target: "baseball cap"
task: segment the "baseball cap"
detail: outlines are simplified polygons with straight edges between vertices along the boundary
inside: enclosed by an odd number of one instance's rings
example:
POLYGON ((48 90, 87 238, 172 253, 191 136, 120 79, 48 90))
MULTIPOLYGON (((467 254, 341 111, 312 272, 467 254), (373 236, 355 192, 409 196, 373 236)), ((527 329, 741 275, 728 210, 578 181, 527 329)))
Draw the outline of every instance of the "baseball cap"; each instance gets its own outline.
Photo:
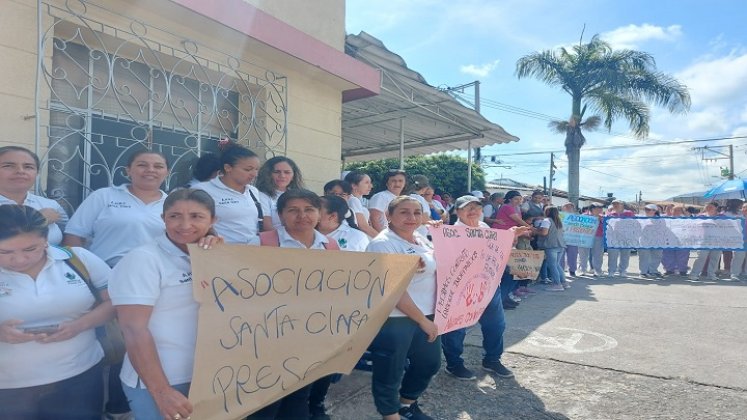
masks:
POLYGON ((479 199, 483 199, 484 197, 484 195, 481 191, 477 190, 476 190, 469 193, 473 196, 478 198, 479 199))
POLYGON ((649 210, 658 211, 659 209, 657 205, 653 204, 648 204, 644 206, 644 208, 649 210))
POLYGON ((475 196, 471 195, 467 195, 459 197, 456 201, 455 206, 459 209, 460 209, 471 203, 476 203, 482 206, 483 204, 479 198, 475 196))

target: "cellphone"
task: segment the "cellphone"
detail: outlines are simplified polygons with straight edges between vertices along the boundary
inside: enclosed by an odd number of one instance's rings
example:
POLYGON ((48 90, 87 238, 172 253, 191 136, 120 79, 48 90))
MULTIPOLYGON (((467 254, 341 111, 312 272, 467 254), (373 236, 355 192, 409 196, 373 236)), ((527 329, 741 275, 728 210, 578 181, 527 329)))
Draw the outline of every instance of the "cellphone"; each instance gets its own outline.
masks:
POLYGON ((59 324, 50 324, 52 325, 47 325, 31 327, 23 328, 23 332, 27 334, 51 334, 58 331, 59 327, 59 324))

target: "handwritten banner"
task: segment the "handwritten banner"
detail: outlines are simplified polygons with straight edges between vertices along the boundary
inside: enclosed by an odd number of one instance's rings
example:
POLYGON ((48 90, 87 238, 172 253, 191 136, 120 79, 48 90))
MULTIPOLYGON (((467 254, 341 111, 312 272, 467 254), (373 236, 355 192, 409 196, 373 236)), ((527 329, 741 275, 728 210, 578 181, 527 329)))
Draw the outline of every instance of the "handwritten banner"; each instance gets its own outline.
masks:
POLYGON ((561 212, 565 243, 568 245, 586 248, 592 248, 597 229, 599 222, 598 218, 595 216, 575 214, 561 212))
POLYGON ((430 229, 434 245, 437 268, 437 296, 434 322, 441 334, 473 325, 477 322, 498 288, 510 253, 513 241, 513 232, 483 228, 472 228, 464 226, 442 226, 430 229))
POLYGON ((192 418, 217 420, 241 418, 329 374, 350 372, 375 336, 406 289, 417 267, 420 258, 410 255, 363 253, 341 253, 333 251, 286 249, 240 245, 222 245, 206 251, 190 245, 194 283, 194 298, 200 303, 198 333, 194 369, 189 398, 195 408, 192 418))
POLYGON ((605 217, 604 222, 604 237, 607 248, 664 249, 680 249, 741 250, 745 249, 745 222, 743 218, 725 217, 639 217, 631 218, 605 217))
POLYGON ((514 249, 511 252, 508 264, 511 274, 519 280, 528 279, 534 280, 538 277, 545 255, 545 251, 520 250, 514 249))

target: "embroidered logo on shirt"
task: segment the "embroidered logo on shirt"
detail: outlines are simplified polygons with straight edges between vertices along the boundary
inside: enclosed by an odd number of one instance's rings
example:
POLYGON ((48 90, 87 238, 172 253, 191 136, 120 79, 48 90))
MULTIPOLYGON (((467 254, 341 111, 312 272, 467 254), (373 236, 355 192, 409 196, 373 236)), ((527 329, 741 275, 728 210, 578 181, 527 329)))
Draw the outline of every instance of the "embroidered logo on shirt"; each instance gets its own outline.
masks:
POLYGON ((179 279, 179 282, 182 283, 187 283, 192 282, 192 273, 190 272, 188 273, 182 273, 182 279, 179 279))
POLYGON ((217 203, 217 205, 225 205, 236 204, 240 204, 240 201, 234 198, 230 197, 224 197, 226 198, 221 198, 217 203))
POLYGON ((340 248, 347 248, 347 240, 345 238, 341 238, 337 240, 340 248))
POLYGON ((64 275, 67 280, 66 283, 69 284, 77 284, 81 283, 81 279, 75 274, 71 272, 66 272, 64 275))
POLYGON ((115 201, 113 200, 109 202, 107 206, 110 208, 131 208, 131 205, 124 201, 115 201))
POLYGON ((12 294, 12 289, 11 289, 8 287, 6 287, 0 286, 0 297, 4 297, 9 296, 12 294))

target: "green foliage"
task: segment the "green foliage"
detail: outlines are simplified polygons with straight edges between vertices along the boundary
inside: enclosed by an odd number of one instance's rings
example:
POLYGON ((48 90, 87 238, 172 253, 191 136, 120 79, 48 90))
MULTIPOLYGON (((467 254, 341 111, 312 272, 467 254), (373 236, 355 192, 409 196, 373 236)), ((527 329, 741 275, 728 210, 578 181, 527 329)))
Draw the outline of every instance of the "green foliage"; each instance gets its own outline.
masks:
MULTIPOLYGON (((404 169, 409 176, 420 174, 427 176, 434 189, 438 192, 448 192, 452 194, 459 194, 467 192, 467 159, 457 156, 440 154, 428 156, 410 156, 405 159, 404 169)), ((373 193, 384 190, 383 176, 389 169, 399 169, 399 159, 395 158, 350 163, 345 166, 345 170, 357 170, 365 173, 370 176, 374 185, 373 193)), ((472 190, 484 190, 485 180, 485 173, 479 165, 472 164, 472 190)))

